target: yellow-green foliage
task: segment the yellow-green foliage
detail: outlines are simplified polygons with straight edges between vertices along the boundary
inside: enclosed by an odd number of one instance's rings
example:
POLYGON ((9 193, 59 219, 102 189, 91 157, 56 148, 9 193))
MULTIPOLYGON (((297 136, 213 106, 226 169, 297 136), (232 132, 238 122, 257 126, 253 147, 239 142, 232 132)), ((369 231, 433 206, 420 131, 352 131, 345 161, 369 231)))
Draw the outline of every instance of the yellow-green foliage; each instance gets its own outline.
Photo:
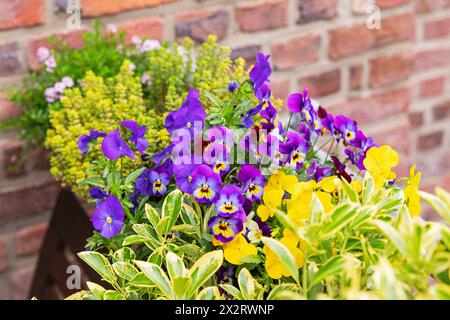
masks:
MULTIPOLYGON (((83 196, 87 190, 85 186, 78 185, 79 182, 88 177, 89 172, 93 169, 93 160, 99 160, 101 156, 100 146, 94 146, 84 158, 78 149, 77 142, 80 135, 87 134, 91 128, 101 131, 108 132, 119 126, 120 121, 126 119, 132 119, 141 124, 146 124, 148 128, 147 138, 151 141, 150 150, 155 151, 158 145, 166 142, 158 127, 161 117, 157 117, 153 110, 147 110, 144 104, 140 82, 139 78, 134 75, 129 66, 129 62, 125 62, 118 75, 105 81, 91 72, 87 73, 83 80, 84 85, 80 88, 68 89, 61 101, 63 107, 56 110, 51 110, 50 117, 52 129, 48 130, 46 143, 46 147, 50 149, 51 173, 65 186, 71 186, 78 195, 83 196)), ((139 165, 138 160, 133 162, 128 159, 124 161, 124 167, 130 170, 139 165)))
MULTIPOLYGON (((103 157, 99 146, 92 148, 84 158, 76 146, 80 135, 87 134, 90 128, 105 132, 110 132, 119 126, 121 120, 136 120, 140 125, 145 124, 148 130, 147 137, 150 142, 148 152, 152 154, 158 152, 170 142, 169 135, 164 126, 164 119, 168 112, 180 107, 190 87, 198 89, 204 107, 208 111, 212 105, 205 93, 210 91, 220 100, 225 98, 227 83, 234 80, 241 82, 246 76, 243 59, 230 60, 230 49, 217 44, 215 37, 211 36, 208 41, 201 45, 196 53, 191 40, 186 38, 181 45, 165 43, 158 49, 148 52, 147 72, 151 79, 148 85, 141 85, 139 76, 131 71, 129 62, 125 62, 119 74, 107 80, 88 72, 82 81, 85 85, 81 88, 68 89, 61 101, 63 107, 50 111, 50 120, 51 128, 47 133, 46 147, 51 151, 51 172, 62 185, 71 187, 74 192, 82 197, 86 196, 87 186, 79 185, 80 181, 98 174, 92 174, 94 163, 103 157)), ((125 160, 124 166, 130 170, 135 169, 141 165, 140 161, 125 160)))

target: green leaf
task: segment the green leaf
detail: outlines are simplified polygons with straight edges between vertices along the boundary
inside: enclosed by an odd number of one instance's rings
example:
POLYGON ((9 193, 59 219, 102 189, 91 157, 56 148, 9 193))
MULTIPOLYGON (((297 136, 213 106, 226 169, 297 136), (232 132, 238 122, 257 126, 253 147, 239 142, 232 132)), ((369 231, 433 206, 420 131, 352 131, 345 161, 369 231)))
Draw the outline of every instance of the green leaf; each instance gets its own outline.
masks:
POLYGON ((104 300, 123 300, 123 297, 121 293, 113 290, 107 290, 104 295, 104 300))
POLYGON ((104 296, 104 294, 106 291, 106 289, 99 285, 95 283, 88 281, 86 281, 86 284, 91 293, 95 295, 97 299, 102 300, 103 300, 104 296))
POLYGON ((170 193, 168 194, 163 203, 162 210, 162 216, 170 218, 168 223, 166 224, 164 232, 166 234, 168 233, 176 222, 179 216, 181 210, 183 199, 183 193, 179 189, 175 189, 170 193))
POLYGON ((199 257, 203 254, 202 250, 198 246, 191 244, 187 244, 182 246, 181 245, 178 249, 178 252, 183 253, 192 257, 199 257))
POLYGON ((321 223, 323 218, 324 212, 324 208, 322 204, 316 194, 312 193, 312 197, 310 209, 310 224, 321 223))
POLYGON ((314 274, 309 285, 311 287, 319 283, 323 280, 329 277, 332 277, 336 275, 341 273, 345 265, 345 260, 344 258, 340 256, 336 256, 327 261, 323 266, 321 266, 319 270, 315 273, 314 274))
POLYGON ((220 284, 219 286, 234 298, 237 300, 244 300, 244 299, 240 291, 235 287, 231 285, 224 284, 220 284))
POLYGON ((367 170, 364 177, 363 184, 362 195, 363 203, 365 203, 369 200, 370 196, 374 189, 374 181, 369 172, 367 170))
POLYGON ((177 277, 172 279, 172 284, 173 290, 175 297, 175 299, 180 300, 185 300, 186 298, 187 289, 189 288, 192 282, 191 278, 187 276, 182 276, 184 277, 177 277))
POLYGON ((115 284, 117 279, 113 269, 106 257, 101 254, 97 252, 92 251, 78 252, 78 256, 92 268, 106 281, 111 284, 115 284))
POLYGON ((450 222, 450 208, 446 203, 444 200, 439 197, 426 192, 420 191, 419 192, 420 196, 439 214, 442 218, 448 222, 450 222))
POLYGON ((240 290, 244 299, 247 300, 252 300, 254 299, 255 291, 255 281, 248 270, 244 267, 239 273, 238 278, 238 282, 240 290))
POLYGON ((127 176, 125 180, 125 184, 133 183, 145 170, 145 168, 140 168, 132 172, 127 176))
POLYGON ((128 284, 129 286, 133 286, 143 288, 151 288, 155 287, 155 285, 143 272, 139 272, 128 284))
POLYGON ((186 269, 182 259, 174 253, 172 252, 168 252, 166 256, 166 262, 167 270, 171 279, 174 279, 180 277, 184 277, 188 274, 188 270, 186 269))
POLYGON ((123 240, 122 246, 127 246, 135 244, 140 244, 146 242, 148 239, 144 237, 137 235, 131 235, 127 237, 123 240))
POLYGON ((218 288, 214 286, 210 286, 212 287, 207 287, 202 290, 197 294, 196 299, 197 300, 220 300, 220 293, 218 288))
POLYGON ((223 250, 216 250, 208 253, 199 258, 191 268, 189 273, 192 280, 192 284, 188 290, 186 296, 187 300, 188 299, 192 298, 200 287, 210 278, 215 275, 215 274, 222 264, 223 262, 223 250))
POLYGON ((290 284, 284 283, 286 284, 281 284, 274 287, 269 294, 266 299, 269 300, 304 300, 305 298, 301 295, 298 293, 299 289, 298 285, 294 284, 290 284))
POLYGON ((156 231, 159 221, 160 221, 160 217, 158 213, 155 208, 153 208, 149 203, 145 204, 145 213, 147 218, 152 225, 155 229, 156 231))
POLYGON ((358 214, 357 205, 353 203, 345 203, 333 209, 333 210, 329 215, 329 221, 323 224, 319 230, 319 234, 321 239, 327 239, 333 236, 337 232, 343 228, 348 224, 352 222, 353 218, 358 214))
POLYGON ((147 277, 156 285, 164 296, 168 299, 174 299, 173 291, 169 280, 167 276, 162 269, 158 265, 151 263, 143 261, 134 261, 139 267, 145 275, 147 277))
POLYGON ((264 244, 268 246, 272 252, 276 255, 283 265, 289 272, 296 282, 299 284, 299 273, 297 264, 294 258, 291 253, 286 246, 279 241, 268 237, 262 237, 261 240, 264 244))
POLYGON ((119 261, 120 262, 115 262, 112 266, 116 274, 120 277, 129 281, 133 279, 139 272, 134 266, 127 262, 119 261))
POLYGON ((406 245, 397 230, 396 230, 389 224, 385 222, 379 220, 375 220, 371 222, 384 234, 399 252, 403 257, 408 258, 408 254, 407 250, 406 245))
POLYGON ((341 185, 344 191, 344 192, 350 201, 355 203, 359 203, 359 198, 357 192, 353 190, 349 183, 344 179, 341 179, 341 185))
POLYGON ((89 185, 99 187, 103 189, 105 188, 104 180, 101 178, 97 177, 93 177, 91 178, 87 178, 78 183, 80 184, 78 185, 89 185))

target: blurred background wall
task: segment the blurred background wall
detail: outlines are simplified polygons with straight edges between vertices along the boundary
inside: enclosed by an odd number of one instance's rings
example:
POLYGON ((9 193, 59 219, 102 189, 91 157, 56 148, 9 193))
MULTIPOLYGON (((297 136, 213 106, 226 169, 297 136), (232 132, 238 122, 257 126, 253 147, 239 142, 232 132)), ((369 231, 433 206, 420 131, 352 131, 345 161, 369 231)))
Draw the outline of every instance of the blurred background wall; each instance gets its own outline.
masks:
MULTIPOLYGON (((173 41, 180 37, 189 36, 201 43, 209 33, 216 34, 219 40, 233 49, 232 57, 245 57, 250 63, 259 50, 269 53, 275 72, 272 78, 272 88, 276 95, 285 99, 289 92, 308 87, 312 95, 333 113, 344 113, 351 116, 381 144, 392 144, 401 154, 402 162, 397 171, 405 175, 410 164, 416 162, 423 175, 422 189, 429 190, 438 184, 450 189, 450 0, 183 0, 81 0, 82 29, 89 27, 94 18, 106 24, 112 23, 134 35, 149 35, 156 39, 173 41), (374 12, 373 3, 380 9, 381 29, 369 29, 366 22, 374 12)), ((26 298, 38 254, 59 187, 49 174, 45 151, 28 149, 16 138, 15 131, 0 134, 0 299, 26 298)), ((0 0, 0 121, 13 117, 21 111, 5 100, 1 90, 12 84, 19 84, 24 73, 37 65, 36 50, 51 34, 58 34, 75 47, 82 45, 80 37, 82 30, 68 30, 66 7, 74 0, 0 0)))

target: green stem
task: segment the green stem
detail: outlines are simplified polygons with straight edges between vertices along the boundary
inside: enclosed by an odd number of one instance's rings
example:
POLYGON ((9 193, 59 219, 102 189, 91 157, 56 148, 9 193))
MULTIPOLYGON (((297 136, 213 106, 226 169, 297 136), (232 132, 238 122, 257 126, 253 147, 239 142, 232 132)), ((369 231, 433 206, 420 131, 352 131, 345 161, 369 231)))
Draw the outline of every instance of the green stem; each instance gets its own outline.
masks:
POLYGON ((326 157, 324 161, 324 166, 326 162, 327 161, 330 154, 331 149, 332 149, 335 142, 334 138, 332 141, 332 143, 327 153, 326 157))
POLYGON ((287 138, 287 134, 290 126, 291 121, 293 117, 293 113, 291 111, 289 119, 287 124, 286 131, 283 141, 284 142, 285 142, 287 138))

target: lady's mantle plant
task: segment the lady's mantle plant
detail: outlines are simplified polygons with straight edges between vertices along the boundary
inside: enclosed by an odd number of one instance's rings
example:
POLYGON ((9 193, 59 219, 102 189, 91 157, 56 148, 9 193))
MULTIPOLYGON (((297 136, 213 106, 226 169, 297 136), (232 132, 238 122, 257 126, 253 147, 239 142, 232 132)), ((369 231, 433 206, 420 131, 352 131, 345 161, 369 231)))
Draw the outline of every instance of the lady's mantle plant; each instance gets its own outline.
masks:
POLYGON ((109 283, 110 289, 94 283, 87 283, 88 289, 69 298, 82 299, 449 299, 450 231, 447 224, 422 220, 420 201, 421 197, 431 204, 446 222, 450 222, 450 195, 439 188, 436 196, 419 191, 420 174, 412 166, 409 177, 399 179, 393 171, 399 161, 398 155, 390 146, 379 146, 359 129, 355 121, 342 115, 331 115, 322 107, 313 104, 306 91, 289 95, 288 106, 291 113, 287 126, 278 121, 276 109, 271 98, 269 77, 271 73, 269 57, 260 53, 247 81, 229 83, 227 96, 220 101, 211 93, 206 94, 217 106, 208 112, 203 106, 199 91, 191 89, 180 107, 166 115, 165 126, 170 135, 170 144, 143 167, 129 174, 122 169, 123 161, 147 155, 146 128, 131 119, 122 119, 112 131, 92 131, 79 139, 80 153, 102 152, 105 158, 96 167, 100 174, 84 182, 93 186, 89 193, 97 204, 92 219, 96 231, 88 243, 90 250, 78 254, 109 283), (337 146, 344 146, 344 154, 337 153, 337 146))

